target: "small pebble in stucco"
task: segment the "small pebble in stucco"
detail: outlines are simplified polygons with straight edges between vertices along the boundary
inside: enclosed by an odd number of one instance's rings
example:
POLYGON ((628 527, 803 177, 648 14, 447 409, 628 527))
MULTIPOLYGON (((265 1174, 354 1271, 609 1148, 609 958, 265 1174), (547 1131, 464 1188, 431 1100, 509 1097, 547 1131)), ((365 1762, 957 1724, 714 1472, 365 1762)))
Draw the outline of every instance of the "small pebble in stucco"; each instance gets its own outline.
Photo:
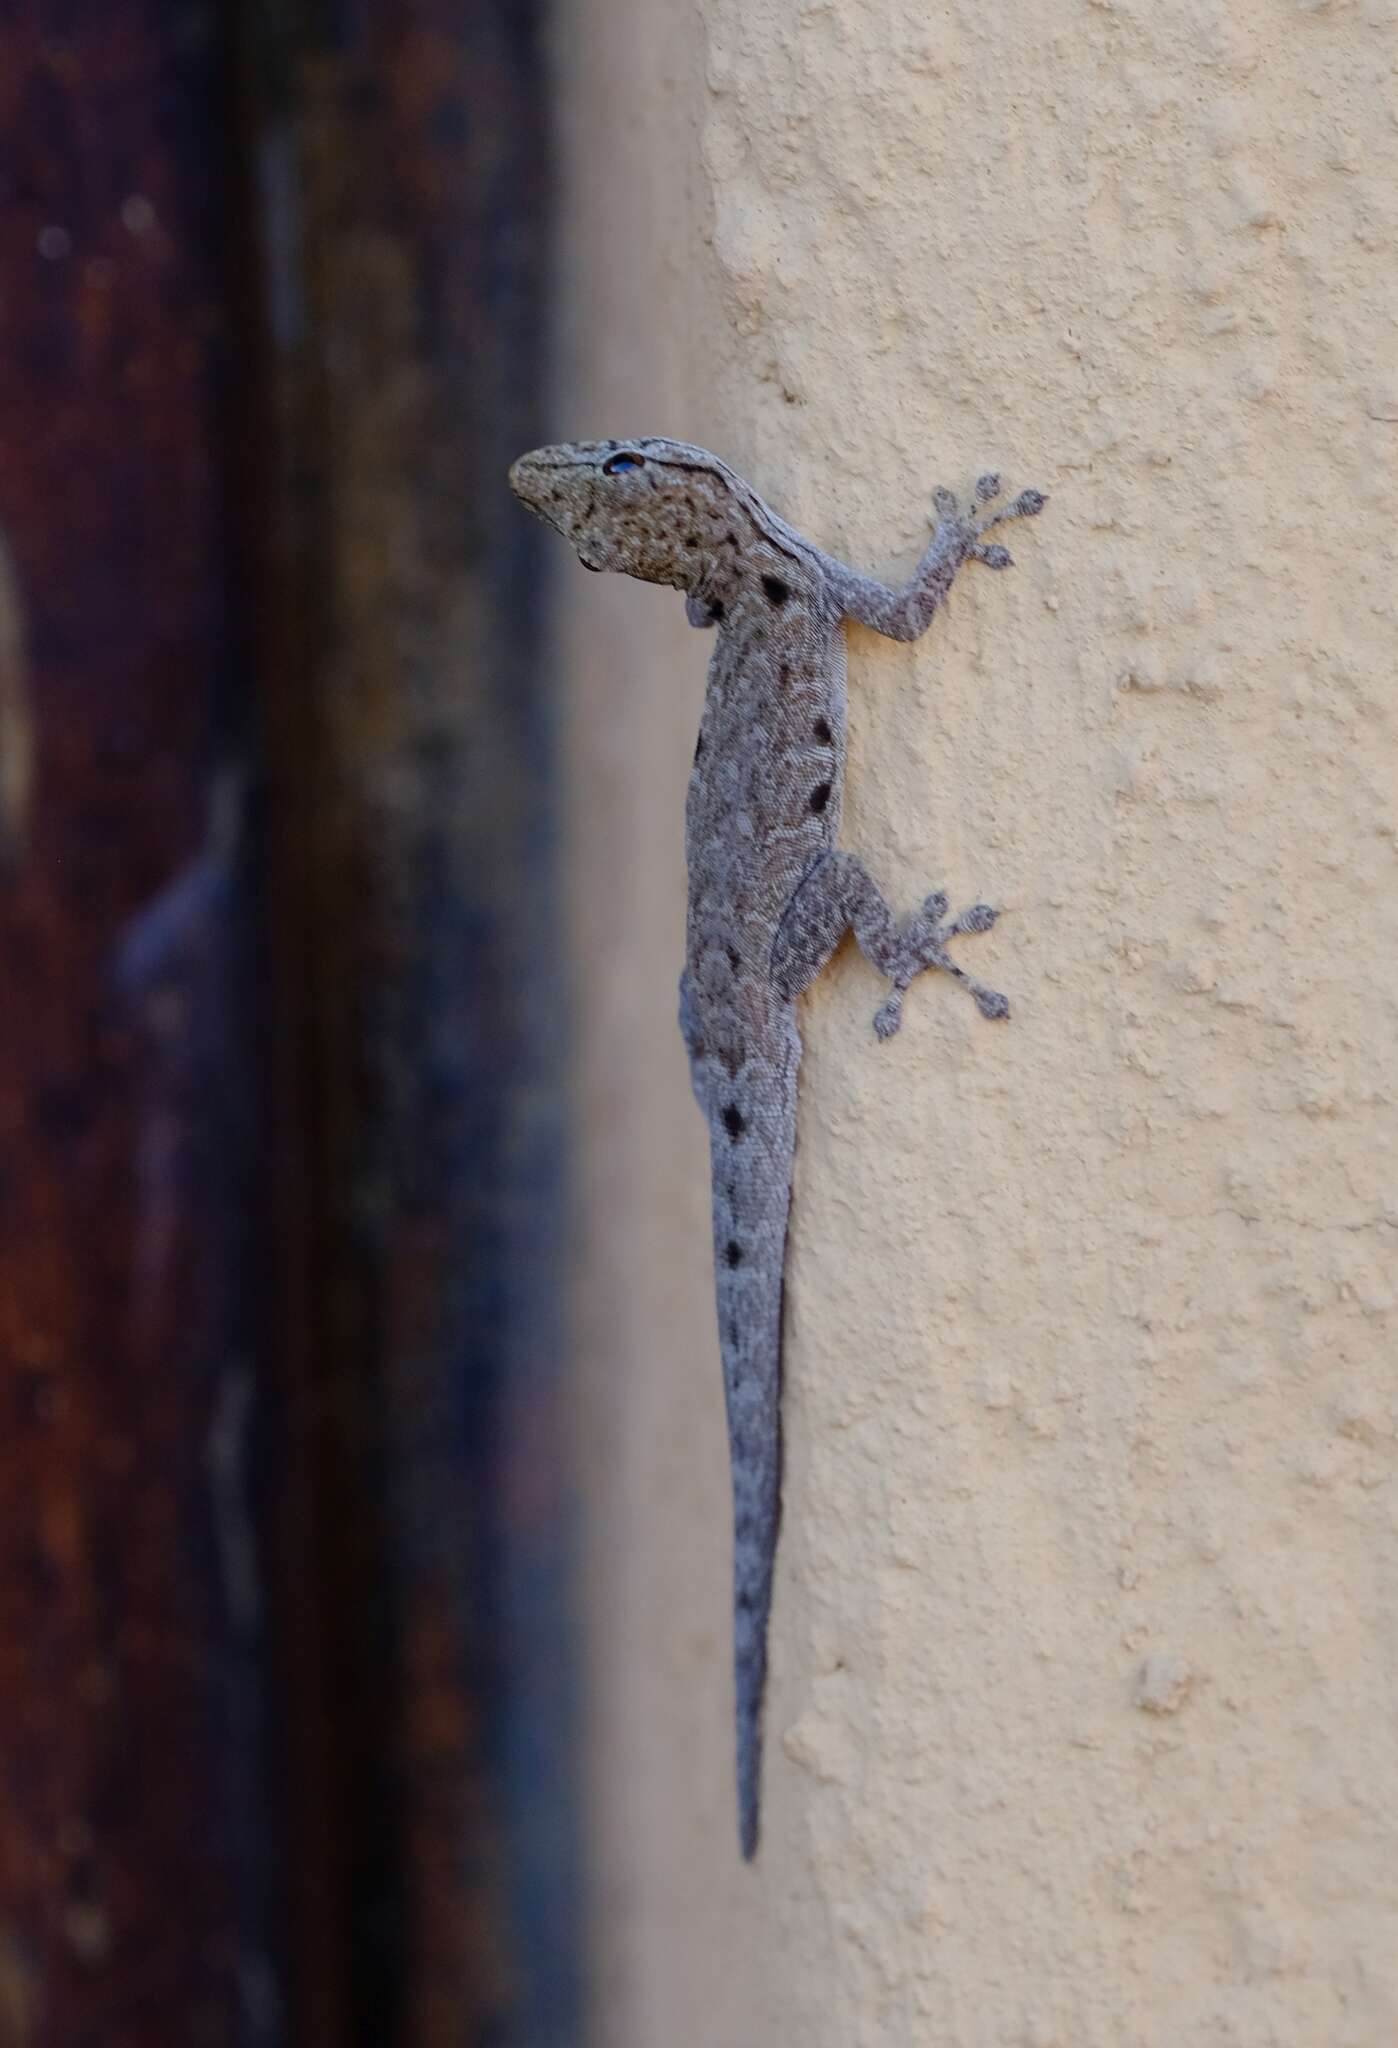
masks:
POLYGON ((1159 1652, 1148 1655, 1137 1674, 1134 1696, 1136 1706, 1142 1711, 1160 1715, 1173 1714, 1183 1706, 1193 1684, 1193 1674, 1187 1662, 1176 1654, 1159 1652))

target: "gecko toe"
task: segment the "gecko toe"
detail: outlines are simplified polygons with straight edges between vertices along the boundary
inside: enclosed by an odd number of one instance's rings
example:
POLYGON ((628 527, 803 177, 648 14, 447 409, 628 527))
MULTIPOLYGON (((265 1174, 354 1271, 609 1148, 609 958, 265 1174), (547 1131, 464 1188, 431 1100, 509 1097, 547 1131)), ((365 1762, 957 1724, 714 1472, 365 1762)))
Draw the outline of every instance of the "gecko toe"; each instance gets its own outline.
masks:
POLYGON ((1048 501, 1044 493, 1030 488, 1022 492, 1010 503, 977 519, 974 523, 976 535, 981 538, 995 528, 1016 519, 1035 516, 1043 510, 1048 501))
POLYGON ((901 1021, 901 996, 896 994, 884 1003, 875 1015, 873 1022, 875 1032, 880 1041, 886 1041, 898 1032, 901 1021))
POLYGON ((983 506, 999 495, 1002 487, 1001 479, 998 473, 985 473, 977 479, 974 488, 975 501, 983 506))
POLYGON ((991 1021, 1007 1019, 1010 1014, 1010 1006, 1008 1000, 1003 994, 987 989, 976 989, 975 1000, 982 1015, 991 1021))
POLYGON ((997 909, 985 903, 977 903, 961 914, 957 921, 958 928, 962 931, 978 933, 988 931, 995 923, 999 914, 997 909))

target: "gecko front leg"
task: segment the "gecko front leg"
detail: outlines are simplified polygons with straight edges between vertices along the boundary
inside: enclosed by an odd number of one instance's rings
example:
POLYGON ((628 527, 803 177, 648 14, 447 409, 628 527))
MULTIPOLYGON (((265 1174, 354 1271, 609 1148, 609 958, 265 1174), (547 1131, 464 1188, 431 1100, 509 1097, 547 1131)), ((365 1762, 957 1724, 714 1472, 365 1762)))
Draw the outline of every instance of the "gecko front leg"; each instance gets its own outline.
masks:
POLYGON ((773 980, 780 995, 790 1002, 815 978, 848 928, 871 964, 893 984, 890 995, 875 1016, 874 1029, 881 1040, 893 1036, 900 1024, 903 993, 917 974, 930 967, 945 971, 969 991, 984 1017, 1001 1020, 1010 1014, 1007 997, 975 981, 947 954, 947 941, 958 934, 988 931, 998 912, 980 903, 947 921, 947 897, 940 890, 928 896, 920 910, 899 924, 861 860, 849 853, 835 852, 821 857, 799 884, 776 930, 772 953, 773 980))
POLYGON ((942 487, 933 494, 938 519, 924 555, 907 584, 897 590, 830 557, 825 558, 830 591, 843 614, 894 640, 911 641, 925 633, 963 563, 971 559, 997 570, 1012 566, 1012 556, 1002 544, 986 542, 985 535, 1008 520, 1037 515, 1048 501, 1039 490, 1026 490, 997 512, 988 509, 1001 492, 1000 477, 992 473, 978 479, 973 492, 973 509, 963 513, 953 492, 942 487))

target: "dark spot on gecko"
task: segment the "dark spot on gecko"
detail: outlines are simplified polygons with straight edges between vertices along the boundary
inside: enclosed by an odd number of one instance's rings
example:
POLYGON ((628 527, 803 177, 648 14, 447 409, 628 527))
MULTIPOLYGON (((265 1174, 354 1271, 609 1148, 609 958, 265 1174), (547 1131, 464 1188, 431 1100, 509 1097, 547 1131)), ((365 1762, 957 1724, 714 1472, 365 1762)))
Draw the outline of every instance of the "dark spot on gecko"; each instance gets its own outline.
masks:
POLYGON ((690 532, 685 539, 685 546, 691 548, 697 547, 699 543, 697 534, 690 532))
POLYGON ((789 668, 787 662, 781 662, 778 666, 778 675, 779 683, 782 687, 786 687, 789 682, 789 668))
POLYGON ((723 1110, 723 1122, 731 1140, 736 1141, 746 1130, 746 1121, 740 1109, 735 1104, 730 1104, 723 1110))
POLYGON ((726 1244, 724 1256, 727 1266, 731 1269, 735 1269, 742 1263, 743 1255, 742 1249, 736 1240, 730 1240, 726 1244))
POLYGON ((694 753, 694 762, 698 761, 704 749, 704 736, 702 730, 697 736, 694 753))
POLYGON ((715 600, 710 602, 710 616, 716 622, 720 622, 726 617, 726 608, 722 601, 715 600))
POLYGON ((725 544, 735 548, 739 545, 738 538, 733 532, 729 531, 724 535, 725 544))
POLYGON ((813 731, 815 738, 822 744, 832 744, 833 737, 832 730, 827 720, 822 717, 814 722, 813 731))
POLYGON ((810 811, 818 815, 823 813, 827 806, 832 792, 832 785, 828 781, 817 785, 810 795, 809 802, 810 811))
POLYGON ((740 955, 737 949, 731 945, 726 948, 728 962, 731 970, 736 973, 741 965, 740 955))
POLYGON ((790 586, 779 577, 769 574, 764 574, 761 579, 762 587, 767 597, 774 606, 779 607, 784 604, 791 593, 790 586))

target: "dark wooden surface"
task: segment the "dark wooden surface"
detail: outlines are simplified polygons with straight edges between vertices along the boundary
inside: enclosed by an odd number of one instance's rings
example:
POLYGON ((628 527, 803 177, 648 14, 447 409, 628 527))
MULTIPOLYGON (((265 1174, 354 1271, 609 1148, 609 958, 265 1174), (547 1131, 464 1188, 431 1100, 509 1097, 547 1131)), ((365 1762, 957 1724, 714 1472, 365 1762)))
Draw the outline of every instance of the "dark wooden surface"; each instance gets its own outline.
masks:
POLYGON ((548 165, 539 8, 532 0, 347 0, 269 15, 254 51, 270 400, 281 467, 265 495, 281 512, 264 557, 275 870, 289 881, 278 926, 295 1013, 279 1038, 299 1048, 284 1096, 310 1106, 314 1156, 301 1223, 303 1338, 317 1405, 313 1455, 325 1586, 325 1724, 337 1830, 332 1876, 355 2041, 564 2044, 578 2039, 566 1568, 570 1523, 561 1427, 562 982, 554 889, 553 688, 543 659, 544 547, 503 482, 512 455, 541 437, 548 165))
POLYGON ((290 2042, 563 2048, 580 2038, 566 1475, 559 1306, 564 1168, 551 679, 544 662, 542 553, 502 482, 508 458, 540 435, 549 163, 536 1, 270 0, 237 8, 118 0, 101 9, 30 0, 0 15, 0 929, 6 1016, 0 1035, 0 1333, 9 1425, 0 1435, 0 2048, 290 2042))
POLYGON ((0 880, 0 1355, 4 1384, 0 1491, 0 2042, 126 2048, 159 2042, 248 2043, 279 2039, 279 1846, 271 1810, 260 1448, 268 1419, 259 1297, 259 1103, 254 1045, 257 941, 246 852, 254 771, 247 650, 230 519, 224 64, 205 9, 120 4, 107 9, 25 5, 0 12, 0 589, 6 864, 0 880))

